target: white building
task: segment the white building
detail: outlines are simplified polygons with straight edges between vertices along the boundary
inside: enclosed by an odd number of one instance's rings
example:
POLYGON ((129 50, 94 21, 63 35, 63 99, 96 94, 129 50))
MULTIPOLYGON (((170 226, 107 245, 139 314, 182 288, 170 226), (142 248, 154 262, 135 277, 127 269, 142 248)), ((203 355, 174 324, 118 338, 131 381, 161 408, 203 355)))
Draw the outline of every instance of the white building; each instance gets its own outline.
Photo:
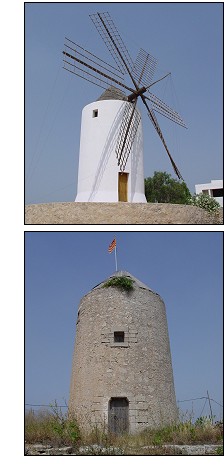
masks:
POLYGON ((106 90, 98 100, 84 107, 82 114, 79 160, 78 183, 76 202, 146 202, 144 190, 143 149, 143 137, 141 121, 140 121, 134 141, 131 147, 130 154, 124 172, 120 172, 115 152, 120 128, 123 116, 124 107, 127 102, 125 96, 119 91, 113 87, 106 90))
POLYGON ((223 206, 223 180, 211 180, 211 182, 209 183, 203 184, 199 184, 195 185, 195 190, 196 194, 201 194, 199 193, 207 194, 214 198, 219 203, 222 208, 223 206))

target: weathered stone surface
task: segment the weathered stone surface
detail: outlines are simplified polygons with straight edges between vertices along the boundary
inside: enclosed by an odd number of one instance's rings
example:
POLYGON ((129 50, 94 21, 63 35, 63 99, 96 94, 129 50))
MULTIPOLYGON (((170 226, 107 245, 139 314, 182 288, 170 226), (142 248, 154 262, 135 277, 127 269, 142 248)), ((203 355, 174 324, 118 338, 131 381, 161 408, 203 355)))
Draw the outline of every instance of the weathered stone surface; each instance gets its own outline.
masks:
POLYGON ((181 446, 175 445, 174 448, 176 450, 178 450, 182 452, 182 454, 191 455, 204 455, 205 453, 205 446, 203 445, 197 445, 191 446, 193 445, 187 445, 181 446))
MULTIPOLYGON (((28 444, 25 449, 25 455, 32 456, 53 456, 68 455, 72 456, 77 455, 130 455, 134 454, 135 447, 124 448, 111 446, 104 447, 104 446, 95 444, 86 446, 82 446, 78 448, 71 447, 53 447, 49 445, 35 444, 28 444)), ((146 452, 150 455, 156 455, 158 449, 160 454, 185 455, 216 455, 218 447, 222 447, 222 445, 179 445, 165 444, 158 447, 150 445, 151 446, 138 447, 138 454, 142 451, 146 452)))
POLYGON ((72 453, 72 447, 61 447, 60 449, 59 447, 59 452, 64 453, 68 453, 68 454, 72 453))
POLYGON ((144 204, 140 203, 98 203, 54 202, 56 203, 38 204, 27 205, 25 211, 25 223, 28 224, 192 224, 223 224, 223 212, 222 208, 217 214, 210 213, 200 208, 194 206, 173 204, 151 203, 144 204))
POLYGON ((180 452, 185 455, 215 455, 218 447, 223 446, 221 445, 171 445, 164 445, 164 447, 173 449, 180 452))
POLYGON ((54 447, 50 445, 38 444, 26 444, 25 449, 25 455, 32 456, 33 456, 39 455, 44 456, 48 455, 53 456, 76 454, 74 452, 74 448, 71 446, 58 447, 54 447))
POLYGON ((90 445, 88 446, 84 446, 79 448, 78 453, 80 455, 105 455, 124 455, 124 449, 123 449, 119 447, 110 446, 106 447, 99 445, 90 445))

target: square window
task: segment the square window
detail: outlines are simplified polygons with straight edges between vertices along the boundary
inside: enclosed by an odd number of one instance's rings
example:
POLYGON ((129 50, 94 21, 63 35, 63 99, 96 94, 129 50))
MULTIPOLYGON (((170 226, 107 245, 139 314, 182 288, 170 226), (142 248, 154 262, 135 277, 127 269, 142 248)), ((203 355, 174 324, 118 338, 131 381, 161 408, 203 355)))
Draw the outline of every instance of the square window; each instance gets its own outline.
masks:
POLYGON ((114 342, 117 343, 123 343, 124 341, 124 332, 118 331, 120 332, 116 331, 118 332, 114 332, 114 342))
POLYGON ((219 188, 221 189, 213 189, 212 192, 212 196, 215 197, 223 197, 223 189, 219 188))
POLYGON ((98 116, 98 109, 94 110, 93 111, 93 116, 92 114, 93 118, 99 117, 98 116))

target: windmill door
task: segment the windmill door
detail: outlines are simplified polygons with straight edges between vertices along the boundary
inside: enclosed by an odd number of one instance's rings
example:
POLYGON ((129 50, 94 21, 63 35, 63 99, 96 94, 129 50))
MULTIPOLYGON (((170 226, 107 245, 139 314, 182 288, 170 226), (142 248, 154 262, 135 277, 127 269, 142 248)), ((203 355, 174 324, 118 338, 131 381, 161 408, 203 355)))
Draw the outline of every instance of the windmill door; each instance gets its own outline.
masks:
POLYGON ((128 173, 121 173, 120 171, 119 175, 118 186, 118 201, 125 202, 129 201, 128 200, 128 173))
POLYGON ((112 433, 116 434, 120 434, 124 432, 128 432, 128 413, 129 409, 128 402, 126 398, 112 398, 109 402, 108 423, 109 431, 112 433))

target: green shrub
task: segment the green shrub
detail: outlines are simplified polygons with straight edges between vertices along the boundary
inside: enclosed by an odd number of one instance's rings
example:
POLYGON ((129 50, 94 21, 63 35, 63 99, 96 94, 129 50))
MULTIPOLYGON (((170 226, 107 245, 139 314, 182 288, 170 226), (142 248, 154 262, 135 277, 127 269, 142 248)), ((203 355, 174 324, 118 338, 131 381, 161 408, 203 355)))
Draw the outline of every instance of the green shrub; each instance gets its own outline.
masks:
POLYGON ((155 433, 155 434, 152 439, 152 444, 155 446, 161 446, 163 442, 163 437, 161 433, 159 432, 155 433))
POLYGON ((63 414, 55 402, 56 404, 51 406, 52 412, 46 411, 39 411, 36 415, 33 411, 29 411, 26 415, 25 420, 25 438, 28 443, 39 442, 50 442, 55 445, 76 444, 81 437, 79 427, 75 418, 71 414, 67 413, 63 414))
POLYGON ((223 455, 223 446, 219 446, 218 448, 217 446, 216 453, 218 455, 224 456, 223 455))
POLYGON ((214 198, 207 194, 201 193, 199 194, 195 194, 188 199, 188 205, 198 206, 199 207, 208 211, 209 212, 213 212, 217 211, 220 207, 220 205, 214 198))
POLYGON ((103 287, 112 287, 114 286, 129 291, 133 289, 133 281, 132 279, 127 277, 122 276, 120 277, 114 277, 110 279, 105 283, 103 287))
POLYGON ((195 422, 195 426, 200 426, 205 427, 211 425, 213 425, 215 416, 211 417, 212 416, 202 416, 198 418, 197 418, 195 422))

